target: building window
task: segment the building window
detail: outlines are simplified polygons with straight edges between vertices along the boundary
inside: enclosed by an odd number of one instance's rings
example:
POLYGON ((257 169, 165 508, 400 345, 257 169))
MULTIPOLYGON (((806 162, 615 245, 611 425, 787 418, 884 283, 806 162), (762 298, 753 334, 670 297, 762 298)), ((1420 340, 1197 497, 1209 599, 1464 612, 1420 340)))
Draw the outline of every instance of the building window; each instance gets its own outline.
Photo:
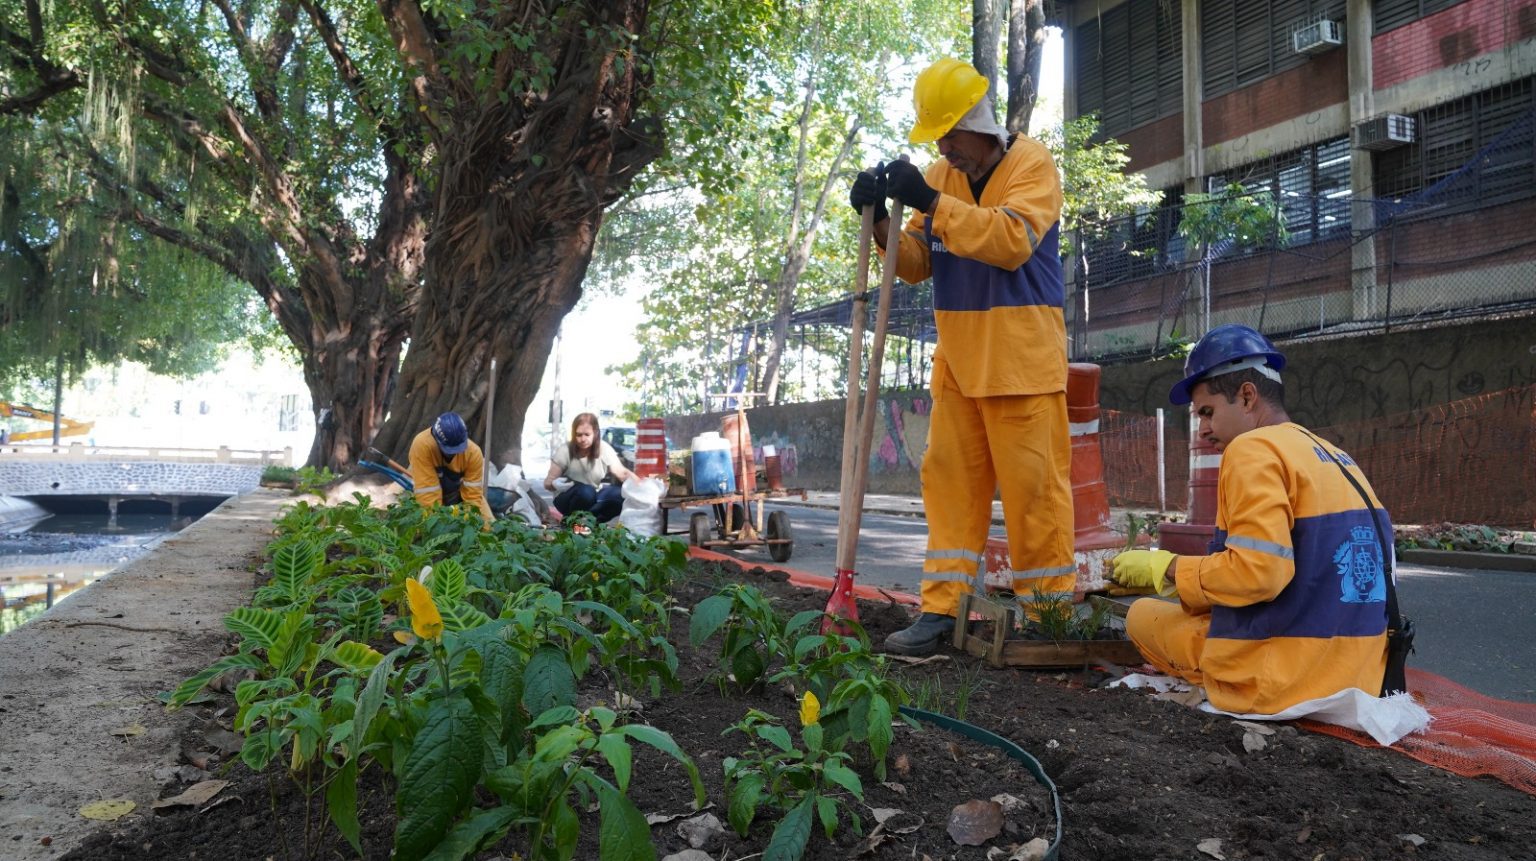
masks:
POLYGON ((1449 8, 1465 0, 1377 0, 1372 11, 1373 18, 1372 23, 1374 35, 1379 35, 1449 8))
POLYGON ((1078 114, 1098 113, 1100 120, 1100 136, 1111 137, 1153 121, 1182 112, 1181 4, 1141 0, 1116 6, 1077 27, 1074 47, 1077 69, 1078 114))
POLYGON ((1382 215, 1443 214, 1506 203, 1536 195, 1536 132, 1536 78, 1526 78, 1421 111, 1416 116, 1417 142, 1377 154, 1374 169, 1376 197, 1384 202, 1382 215))
POLYGON ((1350 226, 1350 142, 1347 136, 1334 139, 1249 164, 1233 171, 1212 176, 1208 181, 1210 188, 1221 188, 1234 181, 1251 193, 1268 193, 1280 206, 1290 246, 1303 245, 1348 233, 1350 226))
POLYGON ((1295 53, 1292 44, 1292 33, 1297 26, 1322 19, 1343 21, 1346 14, 1344 0, 1208 0, 1200 4, 1204 98, 1212 98, 1253 84, 1281 71, 1303 65, 1308 59, 1308 55, 1295 53))

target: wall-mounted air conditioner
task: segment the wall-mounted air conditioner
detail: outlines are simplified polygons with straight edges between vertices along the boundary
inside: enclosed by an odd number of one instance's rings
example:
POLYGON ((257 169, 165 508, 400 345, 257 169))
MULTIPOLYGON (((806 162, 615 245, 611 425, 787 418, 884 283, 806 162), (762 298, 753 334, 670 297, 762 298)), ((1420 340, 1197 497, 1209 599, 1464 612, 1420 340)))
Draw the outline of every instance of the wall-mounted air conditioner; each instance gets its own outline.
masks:
POLYGON ((1385 150, 1416 142, 1414 117, 1397 114, 1388 114, 1363 122, 1354 128, 1356 148, 1368 150, 1385 150))
POLYGON ((1341 46, 1343 39, 1339 23, 1331 20, 1324 19, 1297 25, 1292 34, 1293 49, 1296 53, 1309 54, 1316 54, 1341 46))

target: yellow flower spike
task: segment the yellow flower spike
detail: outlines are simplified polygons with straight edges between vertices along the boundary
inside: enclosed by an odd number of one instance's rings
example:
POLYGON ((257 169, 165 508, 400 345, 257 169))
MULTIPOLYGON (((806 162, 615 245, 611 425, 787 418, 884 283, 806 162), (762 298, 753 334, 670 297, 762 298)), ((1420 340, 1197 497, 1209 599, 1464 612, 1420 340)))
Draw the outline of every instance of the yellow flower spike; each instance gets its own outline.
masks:
POLYGON ((430 640, 438 638, 443 630, 442 618, 428 589, 414 579, 407 579, 405 583, 408 603, 411 615, 411 627, 415 634, 422 639, 430 640))
POLYGON ((808 691, 803 695, 800 707, 800 719, 803 726, 810 726, 819 723, 820 703, 814 693, 808 691))

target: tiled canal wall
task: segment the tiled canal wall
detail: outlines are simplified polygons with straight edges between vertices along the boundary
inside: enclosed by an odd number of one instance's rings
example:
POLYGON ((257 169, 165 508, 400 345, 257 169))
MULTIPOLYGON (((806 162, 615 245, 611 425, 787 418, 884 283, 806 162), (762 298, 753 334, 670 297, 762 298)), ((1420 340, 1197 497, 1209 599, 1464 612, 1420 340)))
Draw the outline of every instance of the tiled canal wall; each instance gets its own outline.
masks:
POLYGON ((257 488, 264 466, 252 464, 188 463, 136 461, 112 461, 76 463, 52 462, 8 462, 0 459, 0 495, 18 496, 117 495, 129 496, 180 495, 232 496, 257 488))

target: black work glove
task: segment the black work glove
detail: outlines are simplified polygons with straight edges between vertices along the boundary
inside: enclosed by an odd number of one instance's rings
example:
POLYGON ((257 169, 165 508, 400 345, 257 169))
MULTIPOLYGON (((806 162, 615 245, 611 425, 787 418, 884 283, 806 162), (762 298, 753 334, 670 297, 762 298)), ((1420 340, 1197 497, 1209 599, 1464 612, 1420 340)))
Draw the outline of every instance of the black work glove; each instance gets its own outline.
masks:
POLYGON ((871 205, 875 205, 875 215, 874 219, 876 223, 889 218, 889 213, 885 200, 888 195, 883 161, 874 168, 863 171, 856 176, 850 192, 850 202, 855 211, 862 217, 863 207, 871 205))
POLYGON ((919 211, 928 212, 940 192, 928 185, 921 171, 909 162, 898 160, 887 164, 885 174, 889 196, 919 211))

